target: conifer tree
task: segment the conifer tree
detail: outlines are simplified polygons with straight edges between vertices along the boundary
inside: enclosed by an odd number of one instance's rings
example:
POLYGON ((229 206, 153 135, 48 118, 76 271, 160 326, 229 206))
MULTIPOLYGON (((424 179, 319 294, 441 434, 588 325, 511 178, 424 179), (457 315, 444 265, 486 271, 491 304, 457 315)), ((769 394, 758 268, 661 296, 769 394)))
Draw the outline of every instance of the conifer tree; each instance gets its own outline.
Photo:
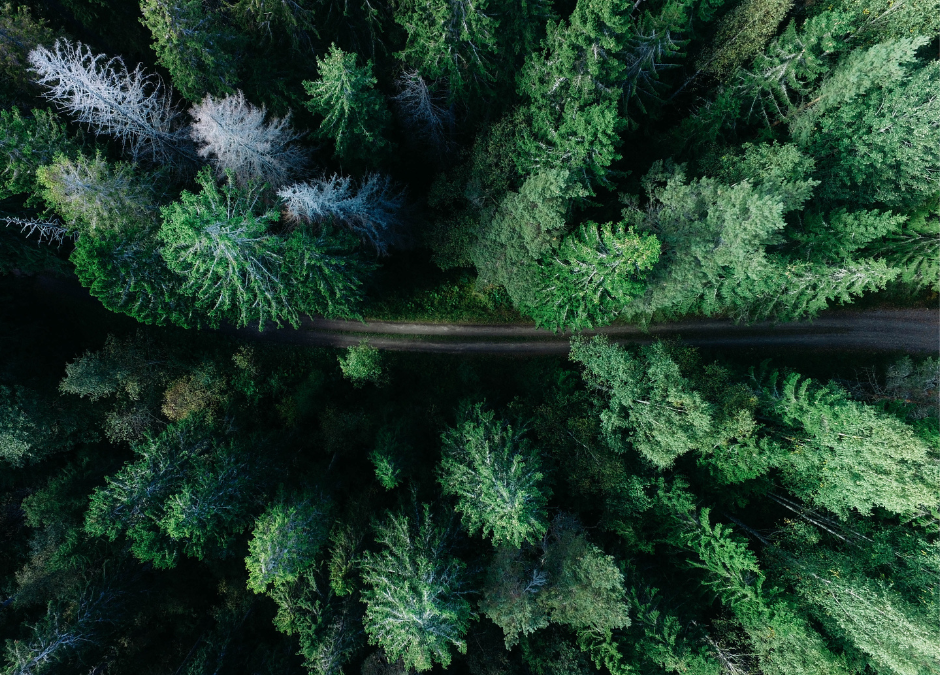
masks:
POLYGON ((389 120, 388 109, 380 94, 374 90, 376 81, 372 73, 372 65, 369 61, 363 66, 356 66, 356 53, 346 53, 333 44, 324 59, 317 58, 319 80, 304 82, 304 87, 311 100, 307 103, 307 107, 324 118, 316 134, 321 138, 334 140, 335 144, 335 153, 343 161, 368 161, 375 157, 376 151, 386 147, 388 143, 384 136, 389 120))
POLYGON ((285 119, 273 118, 265 122, 266 109, 256 107, 247 102, 241 91, 217 100, 209 95, 189 111, 194 119, 191 135, 199 147, 198 155, 211 159, 220 175, 231 170, 240 185, 246 185, 251 181, 267 184, 275 189, 284 185, 290 177, 302 171, 308 162, 306 152, 295 144, 300 136, 289 127, 289 114, 285 119))
POLYGON ((0 198, 4 199, 17 194, 28 194, 27 203, 32 203, 40 189, 37 183, 37 171, 40 167, 51 164, 57 157, 76 158, 78 154, 78 143, 67 134, 64 126, 51 111, 36 108, 25 118, 17 107, 9 110, 0 111, 0 150, 2 154, 0 161, 0 198))
POLYGON ((388 253, 388 248, 401 238, 401 214, 404 204, 404 193, 395 188, 388 177, 373 173, 367 175, 357 184, 347 177, 333 176, 285 187, 278 191, 278 196, 283 198, 290 220, 303 223, 332 223, 346 227, 382 255, 388 253))
POLYGON ((496 420, 494 411, 485 411, 482 404, 476 404, 465 415, 456 428, 447 430, 443 436, 443 458, 438 472, 443 494, 455 496, 464 527, 472 534, 479 532, 485 537, 492 537, 494 544, 518 547, 525 543, 540 540, 547 528, 546 503, 548 491, 542 484, 538 455, 522 436, 526 429, 517 430, 502 420, 496 420))
POLYGON ((647 272, 658 262, 660 250, 658 239, 647 233, 639 235, 626 229, 622 224, 608 224, 599 226, 591 221, 582 225, 580 230, 565 237, 558 249, 541 262, 534 282, 538 287, 530 297, 535 304, 521 303, 521 308, 532 316, 537 324, 558 329, 563 328, 580 329, 611 323, 624 305, 645 291, 643 280, 647 272))
POLYGON ((416 507, 416 514, 389 514, 376 528, 376 540, 383 547, 377 552, 365 552, 361 563, 362 577, 367 588, 362 592, 366 607, 364 626, 371 643, 381 646, 392 660, 402 659, 406 667, 421 671, 430 670, 436 662, 445 667, 451 663, 451 646, 464 654, 466 650, 465 636, 471 615, 470 603, 465 599, 464 563, 449 554, 448 532, 434 523, 428 505, 416 507))
POLYGON ((485 92, 492 77, 490 61, 496 51, 498 22, 491 14, 487 0, 433 0, 426 2, 409 0, 396 9, 395 20, 408 34, 405 48, 396 55, 422 76, 445 82, 452 98, 464 98, 471 94, 485 92))
POLYGON ((193 162, 196 158, 187 138, 187 131, 179 125, 179 115, 161 81, 138 68, 130 72, 121 59, 116 57, 109 60, 103 55, 94 55, 87 46, 59 39, 51 50, 40 46, 29 53, 29 61, 38 83, 46 88, 46 98, 74 116, 77 121, 91 127, 96 133, 114 136, 134 159, 143 158, 158 164, 180 165, 193 162))
POLYGON ((141 4, 142 17, 141 21, 152 33, 154 41, 152 46, 157 55, 158 62, 169 71, 174 87, 188 100, 197 101, 207 94, 219 95, 232 93, 237 82, 235 49, 239 38, 224 27, 219 11, 208 11, 199 0, 144 0, 141 4))

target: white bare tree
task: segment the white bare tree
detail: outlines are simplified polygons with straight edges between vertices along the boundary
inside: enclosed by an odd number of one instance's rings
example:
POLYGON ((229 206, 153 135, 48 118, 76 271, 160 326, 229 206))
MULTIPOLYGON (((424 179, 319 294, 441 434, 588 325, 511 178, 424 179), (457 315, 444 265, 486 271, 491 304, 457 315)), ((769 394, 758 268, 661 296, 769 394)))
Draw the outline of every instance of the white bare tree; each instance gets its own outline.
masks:
POLYGON ((417 71, 405 71, 399 77, 397 83, 399 92, 393 99, 400 114, 405 123, 409 127, 419 136, 420 140, 441 153, 447 150, 447 133, 453 122, 452 111, 440 105, 435 99, 437 98, 424 79, 417 71))
POLYGON ((67 228, 60 222, 52 221, 41 221, 17 217, 5 217, 0 220, 6 223, 6 227, 12 226, 19 227, 21 233, 25 233, 26 237, 38 234, 38 243, 44 242, 62 244, 66 241, 75 241, 78 235, 67 228))
POLYGON ((120 140, 133 159, 146 158, 158 164, 180 166, 197 160, 186 130, 179 123, 179 113, 160 79, 141 70, 140 65, 130 72, 119 57, 108 59, 103 55, 94 55, 87 46, 59 38, 50 50, 41 45, 31 51, 28 58, 37 83, 46 87, 45 97, 100 134, 108 134, 120 140))
POLYGON ((210 158, 220 174, 231 169, 239 183, 244 185, 251 180, 260 180, 276 188, 283 186, 291 175, 303 169, 309 163, 306 151, 295 143, 300 136, 289 126, 289 115, 285 118, 272 118, 265 124, 266 107, 259 108, 248 103, 241 92, 219 99, 209 95, 199 104, 193 107, 190 112, 194 119, 191 137, 200 145, 199 156, 210 158))
POLYGON ((380 255, 386 254, 389 246, 400 240, 402 223, 401 214, 405 199, 403 192, 395 188, 388 177, 373 173, 368 175, 357 185, 348 177, 342 177, 336 174, 313 181, 291 185, 278 191, 278 196, 284 200, 289 218, 295 222, 314 223, 329 220, 344 226, 375 248, 380 255))

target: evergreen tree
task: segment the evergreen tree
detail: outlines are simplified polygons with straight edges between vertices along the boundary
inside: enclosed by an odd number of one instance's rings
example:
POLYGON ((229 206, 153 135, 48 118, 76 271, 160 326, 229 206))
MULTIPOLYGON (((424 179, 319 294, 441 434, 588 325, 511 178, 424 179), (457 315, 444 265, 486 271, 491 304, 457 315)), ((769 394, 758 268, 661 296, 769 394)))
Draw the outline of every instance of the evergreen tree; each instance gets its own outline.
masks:
POLYGON ((375 248, 376 252, 383 255, 388 253, 388 248, 400 239, 402 222, 401 214, 404 204, 404 193, 395 188, 388 177, 370 173, 357 185, 349 178, 336 175, 305 183, 295 184, 278 190, 278 196, 283 198, 290 220, 303 223, 319 223, 330 222, 341 225, 375 248))
POLYGON ((196 157, 186 137, 186 130, 179 126, 179 115, 161 81, 138 68, 130 72, 119 57, 108 60, 102 55, 93 55, 90 49, 79 42, 76 46, 60 38, 51 51, 41 45, 29 53, 29 61, 38 83, 47 89, 45 96, 75 117, 77 121, 90 126, 96 133, 114 136, 134 158, 146 158, 158 164, 177 165, 194 161, 196 157))
POLYGON ((369 161, 375 157, 375 152, 389 145, 384 136, 389 119, 387 107, 380 94, 374 90, 376 81, 372 74, 372 65, 369 61, 363 67, 356 66, 356 54, 345 52, 332 44, 329 51, 324 59, 317 58, 320 79, 313 81, 304 81, 304 87, 308 95, 312 97, 307 106, 312 112, 324 116, 317 133, 320 138, 333 140, 335 144, 335 153, 343 161, 369 161))
POLYGON ((152 180, 140 176, 133 165, 121 162, 110 164, 98 154, 93 160, 81 155, 73 160, 60 155, 51 164, 38 168, 36 175, 43 199, 61 215, 72 229, 93 237, 108 229, 132 236, 137 233, 153 229, 158 215, 152 180))
POLYGON ((426 3, 409 0, 396 9, 395 20, 407 33, 408 37, 404 49, 396 55, 422 76, 445 82, 452 98, 466 98, 469 94, 485 92, 492 77, 490 59, 496 51, 498 21, 487 13, 489 8, 486 0, 436 0, 426 3))
POLYGON ((539 267, 537 286, 530 299, 538 304, 529 307, 527 302, 521 303, 521 308, 532 316, 538 324, 557 329, 563 328, 580 329, 611 323, 615 319, 621 308, 646 289, 642 282, 646 272, 659 261, 659 241, 650 234, 637 235, 618 224, 597 225, 591 221, 581 226, 579 231, 565 237, 558 249, 548 255, 539 267))
POLYGON ((406 667, 421 671, 430 670, 435 662, 448 667, 452 658, 449 648, 454 647, 462 654, 466 651, 465 635, 471 616, 470 603, 463 597, 466 591, 463 563, 448 552, 448 533, 432 521, 429 506, 423 505, 417 508, 414 516, 390 514, 376 528, 376 540, 383 548, 377 552, 366 552, 361 563, 363 581, 367 587, 363 594, 366 607, 364 626, 371 643, 378 645, 394 660, 402 659, 406 667))
POLYGON ((292 583, 313 564, 328 535, 328 504, 309 498, 296 502, 279 501, 271 505, 256 521, 246 563, 249 574, 248 587, 256 593, 265 592, 271 584, 275 585, 292 583))
POLYGON ((63 125, 50 110, 34 109, 29 117, 24 117, 17 108, 0 111, 0 149, 2 153, 2 168, 0 172, 0 198, 5 199, 13 195, 28 194, 27 203, 31 203, 40 189, 37 183, 37 171, 40 167, 51 164, 57 157, 76 159, 79 145, 67 133, 63 125))
POLYGON ((170 1, 166 0, 144 0, 141 4, 142 16, 141 21, 150 31, 154 40, 152 47, 157 55, 158 63, 169 71, 174 87, 188 100, 197 101, 207 93, 217 95, 232 94, 237 81, 236 66, 237 60, 235 51, 240 38, 225 27, 219 12, 206 10, 199 0, 170 1))
POLYGON ((438 472, 443 494, 455 496, 464 527, 472 534, 479 532, 485 537, 492 537, 494 544, 519 547, 525 542, 535 542, 543 536, 548 525, 545 509, 548 490, 543 486, 538 456, 522 436, 526 428, 516 431, 504 421, 495 419, 495 412, 485 411, 481 403, 471 408, 459 422, 457 428, 446 431, 443 436, 443 458, 438 472))
POLYGON ((263 106, 259 109, 247 102, 241 91, 218 100, 209 95, 189 111, 194 119, 191 133, 194 141, 199 145, 199 156, 210 158, 220 174, 231 171, 241 186, 255 180, 277 189, 287 183, 289 177, 302 171, 308 160, 305 152, 295 144, 299 137, 289 126, 289 116, 283 119, 273 118, 265 123, 266 111, 263 106))
POLYGON ((911 514, 923 506, 932 507, 939 504, 940 484, 934 471, 929 466, 931 451, 926 442, 915 434, 913 429, 896 418, 864 404, 851 400, 835 385, 821 386, 796 374, 781 377, 773 372, 760 386, 762 408, 780 426, 777 464, 782 468, 787 484, 794 493, 812 503, 845 517, 852 511, 868 515, 875 506, 897 514, 911 514), (788 446, 802 452, 787 451, 788 446))

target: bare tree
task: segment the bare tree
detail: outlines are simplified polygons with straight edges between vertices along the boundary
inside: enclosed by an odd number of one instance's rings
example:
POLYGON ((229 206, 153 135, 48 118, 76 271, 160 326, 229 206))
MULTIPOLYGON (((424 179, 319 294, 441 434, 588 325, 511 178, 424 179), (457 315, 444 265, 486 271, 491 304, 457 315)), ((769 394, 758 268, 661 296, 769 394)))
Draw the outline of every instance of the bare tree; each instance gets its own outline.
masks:
POLYGON ((447 148, 447 134, 453 123, 453 115, 451 110, 440 105, 436 100, 437 96, 428 86, 423 77, 416 71, 404 71, 397 80, 399 92, 393 99, 400 114, 406 125, 416 133, 422 142, 426 143, 439 152, 445 152, 447 148))
POLYGON ((251 180, 261 180, 276 188, 285 184, 291 175, 303 169, 308 163, 307 152, 294 143, 300 136, 289 126, 289 115, 282 119, 276 117, 265 123, 266 109, 249 104, 241 92, 218 99, 209 95, 198 105, 193 107, 190 112, 194 119, 192 138, 200 145, 199 156, 212 158, 212 162, 220 173, 231 170, 239 183, 244 185, 251 180))
POLYGON ((375 173, 367 175, 357 187, 350 178, 336 175, 305 183, 295 184, 280 190, 278 194, 285 202, 289 218, 296 222, 314 223, 330 220, 343 225, 366 242, 373 246, 380 255, 386 254, 389 246, 400 239, 401 213, 404 202, 404 193, 393 186, 389 178, 375 173))
POLYGON ((79 43, 74 45, 65 39, 58 39, 51 50, 39 45, 29 53, 29 62, 39 84, 47 88, 45 97, 73 115, 80 122, 88 125, 97 133, 109 134, 120 140, 133 159, 146 158, 156 163, 179 165, 197 160, 184 128, 179 128, 179 115, 160 79, 141 70, 140 65, 130 72, 119 57, 108 59, 103 55, 94 55, 89 48, 79 43))
POLYGON ((21 232, 26 234, 27 238, 38 233, 38 243, 46 242, 50 243, 56 243, 61 246, 65 241, 73 241, 77 239, 77 233, 73 233, 61 223, 57 222, 47 222, 15 217, 6 217, 1 219, 6 223, 6 227, 13 226, 19 227, 21 232))

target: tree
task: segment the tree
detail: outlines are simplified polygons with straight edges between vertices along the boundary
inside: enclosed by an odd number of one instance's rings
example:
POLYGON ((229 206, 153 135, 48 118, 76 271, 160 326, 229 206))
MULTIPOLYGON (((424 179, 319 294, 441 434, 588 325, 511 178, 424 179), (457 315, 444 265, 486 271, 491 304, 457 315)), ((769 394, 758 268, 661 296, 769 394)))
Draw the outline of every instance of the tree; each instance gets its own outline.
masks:
POLYGON ((335 153, 343 161, 368 161, 375 157, 375 152, 389 145, 384 136, 389 119, 387 107, 380 94, 374 90, 376 81, 372 73, 371 60, 361 67, 356 65, 356 54, 345 52, 332 44, 326 58, 317 60, 320 78, 315 81, 304 81, 304 89, 312 98, 306 105, 313 112, 324 118, 317 132, 318 137, 335 141, 335 153))
POLYGON ((822 158, 819 169, 822 197, 829 200, 862 205, 881 204, 894 208, 909 208, 920 204, 936 192, 936 183, 931 174, 940 159, 940 124, 936 123, 940 110, 940 103, 933 94, 940 85, 940 63, 921 64, 916 57, 916 51, 928 41, 926 37, 914 37, 878 44, 864 51, 855 50, 832 72, 815 93, 814 104, 805 108, 791 123, 791 130, 797 142, 817 157, 822 158))
POLYGON ((0 386, 0 460, 14 467, 37 463, 50 454, 69 449, 82 436, 77 433, 77 421, 70 412, 59 407, 54 400, 48 400, 35 391, 19 386, 12 387, 0 386))
POLYGON ((329 533, 328 516, 329 505, 321 500, 306 498, 296 502, 279 501, 271 505, 256 521, 246 562, 249 574, 248 587, 256 593, 265 592, 271 585, 286 584, 296 581, 300 575, 314 564, 319 551, 325 543, 329 533))
POLYGON ((0 44, 0 90, 4 99, 17 98, 23 94, 30 84, 27 70, 29 52, 38 45, 49 44, 53 41, 53 32, 43 19, 34 16, 30 8, 7 3, 0 7, 0 32, 4 37, 0 44))
POLYGON ((193 140, 200 146, 198 152, 201 157, 210 157, 220 176, 231 170, 240 185, 246 185, 251 181, 266 183, 276 189, 286 184, 290 176, 302 171, 308 162, 307 153, 295 144, 300 136, 289 127, 289 116, 283 119, 274 118, 265 123, 266 110, 263 106, 259 109, 247 102, 240 91, 233 95, 228 95, 221 99, 208 95, 190 111, 194 121, 191 132, 193 140))
POLYGON ((703 450, 712 445, 716 430, 713 423, 713 406, 694 390, 662 343, 641 348, 639 359, 599 336, 590 341, 580 338, 573 338, 570 358, 586 367, 583 376, 589 386, 604 393, 600 416, 601 427, 604 439, 615 451, 624 452, 629 446, 659 468, 668 467, 681 455, 692 450, 703 450))
POLYGON ((237 46, 238 37, 224 28, 217 12, 208 12, 198 0, 186 0, 171 2, 167 0, 145 0, 141 4, 142 17, 140 21, 150 30, 154 40, 152 47, 157 55, 158 62, 169 71, 174 86, 188 100, 197 101, 207 93, 218 95, 232 93, 237 80, 236 69, 237 59, 232 49, 237 46))
POLYGON ((110 229, 126 235, 141 231, 153 230, 157 220, 158 212, 153 187, 153 181, 139 175, 134 165, 122 162, 110 164, 99 153, 93 160, 83 155, 75 159, 58 156, 51 164, 39 168, 36 173, 43 199, 63 217, 73 231, 83 232, 88 236, 96 236, 104 229, 110 229))
POLYGON ((412 134, 418 136, 418 141, 427 144, 441 154, 446 148, 448 136, 454 123, 452 107, 445 107, 439 93, 433 90, 419 72, 405 70, 397 80, 398 93, 393 99, 399 112, 412 134))
POLYGON ((394 20, 407 31, 408 37, 404 49, 396 55, 421 75, 432 80, 444 80, 452 99, 465 97, 471 93, 485 92, 492 76, 489 71, 488 55, 496 52, 496 30, 498 22, 487 14, 488 5, 486 0, 436 0, 426 3, 410 0, 397 9, 394 20))
POLYGON ((485 537, 491 537, 496 546, 504 544, 515 547, 541 539, 547 528, 546 504, 548 491, 543 485, 538 456, 524 437, 525 427, 517 431, 504 421, 495 419, 495 412, 485 411, 482 404, 475 404, 463 417, 456 428, 449 429, 442 435, 443 453, 438 479, 444 494, 457 497, 456 510, 460 513, 464 527, 471 535, 479 532, 485 537))
POLYGON ((507 649, 516 643, 520 636, 527 635, 552 623, 568 626, 580 632, 597 636, 609 636, 613 630, 629 626, 630 622, 624 598, 623 576, 613 559, 588 541, 577 521, 567 514, 560 514, 553 522, 539 552, 504 547, 498 551, 488 571, 481 610, 504 631, 507 649))
POLYGON ((763 52, 768 41, 772 38, 793 4, 792 0, 748 0, 735 7, 719 22, 715 36, 710 45, 700 58, 699 68, 724 80, 729 79, 739 67, 746 65, 753 58, 763 52))
POLYGON ((594 222, 582 224, 580 230, 565 237, 557 250, 549 254, 539 265, 535 291, 520 308, 533 316, 538 325, 559 329, 565 328, 582 329, 612 322, 623 306, 645 291, 643 280, 647 272, 658 262, 660 251, 659 243, 655 236, 628 231, 623 225, 610 223, 599 226, 594 222))
POLYGON ((32 203, 40 189, 37 183, 37 170, 41 167, 52 163, 57 157, 76 158, 79 150, 77 142, 68 135, 63 125, 50 110, 34 109, 29 117, 24 117, 17 108, 0 111, 0 148, 2 155, 0 174, 0 198, 5 199, 13 195, 28 194, 27 204, 32 203))
POLYGON ((178 165, 195 161, 196 157, 187 140, 187 131, 179 126, 179 115, 161 81, 137 68, 130 72, 118 56, 108 60, 102 55, 93 55, 88 47, 61 39, 56 41, 51 51, 41 45, 29 53, 29 60, 37 82, 47 88, 45 96, 98 133, 114 136, 130 154, 133 159, 144 158, 158 164, 178 165))
POLYGON ((850 400, 836 384, 820 385, 795 373, 782 377, 775 371, 758 383, 762 410, 776 422, 777 460, 789 488, 800 497, 845 518, 853 511, 868 515, 875 506, 900 515, 915 513, 919 508, 939 506, 940 483, 931 464, 932 453, 926 441, 918 437, 909 425, 866 404, 850 400))
POLYGON ((376 541, 383 547, 377 552, 366 551, 361 564, 363 582, 368 586, 362 595, 367 607, 363 624, 371 643, 381 646, 392 660, 402 659, 406 667, 421 671, 430 670, 436 661, 446 668, 451 662, 450 648, 454 647, 463 654, 466 650, 465 635, 471 615, 470 603, 463 597, 466 591, 463 563, 449 553, 448 532, 432 522, 430 507, 421 505, 413 516, 390 513, 376 528, 376 541))
POLYGON ((285 187, 278 191, 278 196, 284 200, 289 218, 293 221, 303 223, 333 223, 344 227, 373 247, 379 255, 387 254, 389 247, 400 240, 402 223, 401 212, 404 205, 404 192, 394 187, 389 177, 370 172, 357 185, 349 178, 336 175, 285 187))
POLYGON ((348 348, 345 357, 338 357, 339 364, 345 378, 349 379, 355 387, 359 388, 370 382, 377 385, 387 383, 387 375, 384 371, 383 364, 384 359, 378 349, 370 346, 367 340, 363 340, 358 345, 348 348))

